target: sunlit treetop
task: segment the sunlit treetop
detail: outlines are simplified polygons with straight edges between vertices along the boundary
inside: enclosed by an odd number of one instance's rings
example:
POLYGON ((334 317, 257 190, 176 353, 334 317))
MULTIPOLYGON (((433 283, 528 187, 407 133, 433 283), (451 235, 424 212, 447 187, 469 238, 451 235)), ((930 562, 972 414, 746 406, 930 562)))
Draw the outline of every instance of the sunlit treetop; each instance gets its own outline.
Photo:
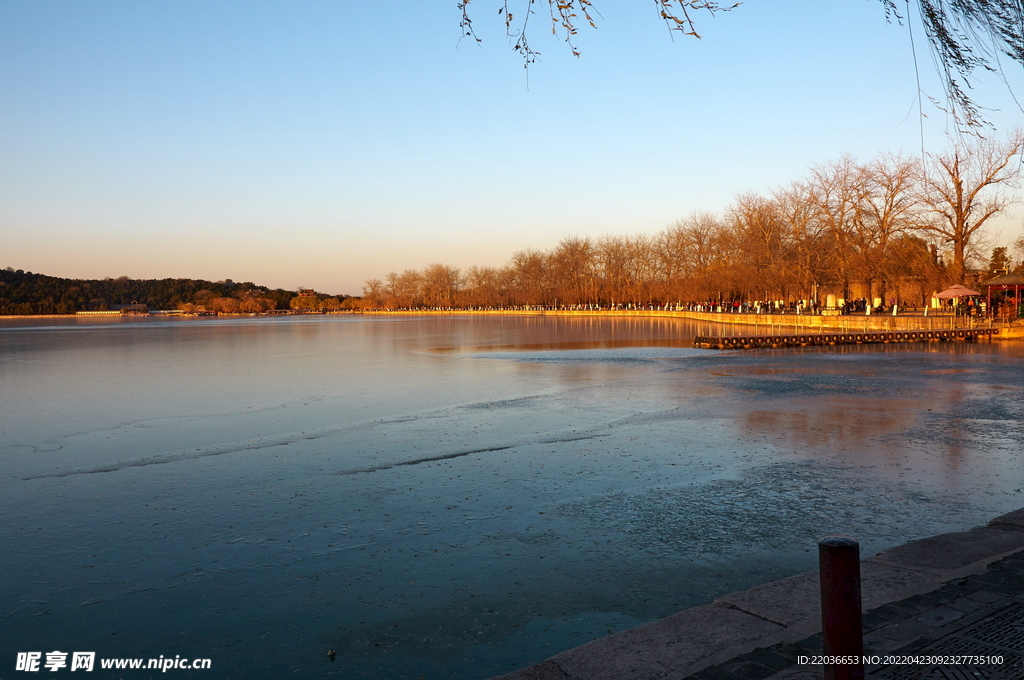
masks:
MULTIPOLYGON (((1009 57, 1016 65, 1024 66, 1024 2, 1020 0, 914 0, 925 29, 925 33, 942 75, 948 109, 961 129, 975 129, 988 125, 979 106, 969 95, 976 70, 1002 72, 1001 57, 1009 57)), ((527 67, 534 63, 539 53, 530 46, 529 38, 545 20, 538 16, 537 7, 546 4, 551 33, 563 38, 574 56, 581 56, 573 40, 582 24, 596 29, 599 14, 593 0, 498 0, 498 13, 504 18, 507 35, 515 51, 521 54, 527 67)), ((741 3, 723 3, 710 0, 652 0, 658 17, 672 31, 698 38, 697 22, 701 16, 710 16, 739 7, 741 3)), ((880 0, 887 18, 902 23, 909 16, 911 0, 880 0)), ((473 27, 469 0, 463 0, 457 4, 462 14, 460 24, 465 36, 481 41, 473 27)))

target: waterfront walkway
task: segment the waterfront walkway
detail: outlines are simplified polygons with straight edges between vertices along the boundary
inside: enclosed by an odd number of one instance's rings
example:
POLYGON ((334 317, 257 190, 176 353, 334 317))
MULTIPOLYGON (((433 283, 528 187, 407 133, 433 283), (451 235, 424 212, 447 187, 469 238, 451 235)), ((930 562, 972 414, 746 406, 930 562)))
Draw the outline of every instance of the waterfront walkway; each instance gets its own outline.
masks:
MULTIPOLYGON (((1023 508, 994 519, 987 526, 915 541, 883 552, 862 562, 865 654, 880 657, 880 662, 866 666, 867 677, 889 680, 1024 680, 1024 512, 1023 508), (1002 656, 1002 664, 935 665, 927 663, 885 664, 887 656, 1002 656)), ((694 607, 661 620, 597 640, 555 656, 534 666, 493 679, 503 680, 815 680, 823 677, 823 667, 801 662, 801 658, 822 654, 818 574, 816 570, 724 596, 709 605, 694 607)))
POLYGON ((745 327, 740 333, 747 334, 752 327, 755 335, 792 332, 801 333, 852 333, 914 331, 941 331, 987 329, 999 329, 999 339, 1015 339, 1024 336, 1024 319, 1007 322, 946 314, 934 314, 929 316, 919 313, 905 313, 897 316, 856 314, 832 316, 803 314, 770 314, 694 312, 677 312, 680 316, 695 320, 745 327))
POLYGON ((775 314, 704 312, 663 309, 611 310, 521 309, 467 310, 455 308, 443 310, 368 310, 359 314, 389 316, 416 316, 437 315, 456 316, 493 315, 516 316, 666 318, 687 319, 734 327, 733 334, 813 333, 831 333, 962 330, 985 328, 999 329, 996 339, 1024 339, 1024 319, 1005 322, 939 313, 928 315, 918 312, 902 312, 898 316, 853 314, 849 315, 822 315, 783 313, 775 314))

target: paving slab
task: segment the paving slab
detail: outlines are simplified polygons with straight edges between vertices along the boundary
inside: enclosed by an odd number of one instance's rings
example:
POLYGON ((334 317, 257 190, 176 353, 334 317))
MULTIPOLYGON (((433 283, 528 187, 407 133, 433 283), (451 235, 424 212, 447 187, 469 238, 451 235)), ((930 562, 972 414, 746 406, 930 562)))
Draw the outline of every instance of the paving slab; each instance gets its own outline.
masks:
POLYGON ((720 597, 713 601, 714 606, 741 611, 786 627, 815 616, 820 616, 820 584, 816 574, 807 572, 720 597))
POLYGON ((544 672, 557 670, 565 675, 525 675, 523 671, 501 676, 501 680, 653 680, 664 677, 675 669, 689 667, 724 649, 756 641, 782 630, 781 626, 738 611, 706 605, 692 608, 646 625, 599 639, 554 656, 541 666, 551 664, 544 672))
POLYGON ((875 562, 869 559, 861 562, 862 594, 862 605, 865 610, 905 597, 912 593, 925 592, 935 589, 939 584, 934 575, 924 570, 875 562))
MULTIPOLYGON (((713 602, 715 606, 736 609, 787 627, 792 626, 803 621, 820 621, 821 603, 820 578, 818 572, 806 572, 797 575, 720 597, 713 602)), ((924 571, 866 561, 861 563, 862 600, 866 606, 888 601, 910 589, 921 587, 934 588, 934 575, 924 571)))
POLYGON ((919 540, 884 551, 867 561, 927 570, 938 573, 959 569, 984 559, 991 558, 1024 548, 1024 531, 1008 531, 1001 528, 988 526, 963 532, 954 532, 919 540))
POLYGON ((951 622, 956 621, 964 617, 966 613, 949 607, 938 607, 916 617, 916 620, 932 626, 944 625, 951 622))

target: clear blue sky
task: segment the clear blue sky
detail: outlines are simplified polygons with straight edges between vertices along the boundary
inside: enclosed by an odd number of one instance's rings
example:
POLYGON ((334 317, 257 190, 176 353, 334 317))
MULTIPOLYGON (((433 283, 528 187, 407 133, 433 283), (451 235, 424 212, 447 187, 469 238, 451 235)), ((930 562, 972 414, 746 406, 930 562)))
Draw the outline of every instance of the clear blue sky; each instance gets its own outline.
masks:
MULTIPOLYGON (((510 49, 492 0, 471 3, 482 45, 459 39, 457 3, 416 0, 293 2, 40 2, 0 2, 0 265, 67 277, 187 277, 244 280, 288 288, 311 286, 328 293, 359 294, 365 279, 437 262, 459 266, 504 264, 518 248, 549 248, 566 235, 653 233, 694 210, 721 211, 737 193, 766 190, 802 177, 810 166, 847 152, 865 160, 881 151, 921 152, 912 48, 906 27, 887 23, 879 0, 751 0, 731 12, 699 19, 703 40, 669 36, 649 1, 603 1, 599 29, 581 29, 579 60, 549 35, 547 14, 537 14, 532 44, 543 53, 526 78, 521 59, 510 49)), ((1003 84, 992 77, 974 92, 1003 130, 1024 119, 1003 84)), ((949 123, 938 109, 925 107, 924 144, 930 151, 944 148, 949 123)), ((929 94, 942 95, 920 27, 915 26, 921 77, 929 94)), ((999 224, 1003 243, 1020 234, 1020 214, 999 224)), ((1016 92, 1023 94, 1021 69, 1007 65, 1016 92)))

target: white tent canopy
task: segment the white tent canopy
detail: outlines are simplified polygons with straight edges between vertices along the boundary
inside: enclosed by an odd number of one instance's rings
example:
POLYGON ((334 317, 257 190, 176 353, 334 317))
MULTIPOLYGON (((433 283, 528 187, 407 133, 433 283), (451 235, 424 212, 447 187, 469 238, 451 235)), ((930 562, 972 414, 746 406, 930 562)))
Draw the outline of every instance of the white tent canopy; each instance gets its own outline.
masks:
POLYGON ((943 291, 936 294, 935 297, 941 299, 957 298, 967 296, 981 296, 980 292, 969 289, 964 286, 958 284, 950 287, 943 291))

